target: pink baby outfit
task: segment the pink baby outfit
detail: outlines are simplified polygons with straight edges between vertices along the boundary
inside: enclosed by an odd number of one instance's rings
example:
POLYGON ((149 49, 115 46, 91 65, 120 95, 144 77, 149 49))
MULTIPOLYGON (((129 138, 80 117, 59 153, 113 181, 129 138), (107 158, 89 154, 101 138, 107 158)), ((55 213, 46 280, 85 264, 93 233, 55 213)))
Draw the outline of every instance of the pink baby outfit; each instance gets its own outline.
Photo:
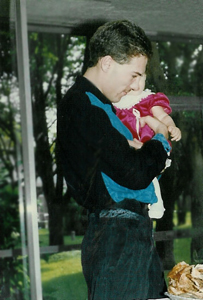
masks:
MULTIPOLYGON (((171 114, 172 110, 169 104, 169 99, 162 93, 153 93, 147 89, 137 96, 127 95, 123 97, 118 103, 114 104, 116 110, 116 114, 122 122, 131 132, 134 138, 139 140, 144 143, 149 140, 155 135, 154 132, 147 124, 143 127, 140 126, 139 118, 146 116, 153 116, 151 111, 152 107, 157 106, 161 106, 167 114, 171 114)), ((155 193, 157 198, 157 202, 149 206, 149 217, 153 219, 158 219, 162 218, 165 210, 158 180, 157 178, 154 178, 152 182, 154 186, 155 193)))
POLYGON ((125 96, 117 103, 114 106, 116 110, 116 114, 119 118, 124 124, 131 132, 133 134, 133 138, 135 138, 143 142, 150 140, 154 135, 153 130, 147 125, 141 128, 139 121, 140 117, 148 116, 148 115, 152 116, 151 108, 155 106, 161 106, 168 115, 172 112, 169 102, 169 100, 165 94, 161 93, 153 93, 149 90, 144 90, 141 94, 137 96, 127 95, 125 96))

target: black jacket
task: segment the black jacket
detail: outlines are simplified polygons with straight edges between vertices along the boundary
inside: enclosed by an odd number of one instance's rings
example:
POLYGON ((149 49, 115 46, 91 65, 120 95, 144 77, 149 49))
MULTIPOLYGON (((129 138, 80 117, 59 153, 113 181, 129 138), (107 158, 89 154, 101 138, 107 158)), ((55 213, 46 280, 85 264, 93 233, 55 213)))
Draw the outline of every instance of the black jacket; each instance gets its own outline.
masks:
POLYGON ((110 197, 102 179, 101 172, 107 175, 120 185, 133 189, 142 189, 148 186, 155 176, 159 175, 164 167, 167 155, 160 141, 153 140, 146 143, 141 149, 137 150, 130 147, 125 137, 121 134, 112 126, 108 116, 104 110, 91 104, 89 99, 85 92, 90 92, 105 104, 110 104, 114 112, 114 109, 111 103, 93 84, 83 77, 78 77, 74 85, 68 91, 59 106, 57 120, 57 137, 60 154, 60 157, 64 172, 64 176, 71 192, 76 201, 86 208, 91 210, 104 208, 112 205, 113 201, 110 197))

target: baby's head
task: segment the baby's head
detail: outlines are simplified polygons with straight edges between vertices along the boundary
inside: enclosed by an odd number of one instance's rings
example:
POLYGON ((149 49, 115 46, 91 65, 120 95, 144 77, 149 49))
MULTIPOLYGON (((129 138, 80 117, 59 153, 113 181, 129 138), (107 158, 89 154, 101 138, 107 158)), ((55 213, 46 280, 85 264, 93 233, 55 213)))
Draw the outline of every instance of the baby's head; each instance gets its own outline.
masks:
POLYGON ((146 74, 142 74, 144 75, 140 76, 140 78, 137 89, 135 90, 131 90, 130 93, 129 91, 127 95, 137 96, 139 95, 144 91, 145 87, 146 78, 146 74))

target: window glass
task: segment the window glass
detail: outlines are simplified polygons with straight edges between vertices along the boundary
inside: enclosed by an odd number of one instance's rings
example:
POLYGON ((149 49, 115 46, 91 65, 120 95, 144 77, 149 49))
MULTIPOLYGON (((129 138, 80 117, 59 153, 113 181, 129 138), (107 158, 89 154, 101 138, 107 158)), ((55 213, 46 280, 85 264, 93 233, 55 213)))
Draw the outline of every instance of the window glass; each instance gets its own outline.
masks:
MULTIPOLYGON (((39 242, 43 293, 43 299, 67 299, 87 299, 87 290, 82 272, 80 247, 87 224, 87 212, 78 205, 66 189, 59 160, 57 156, 56 125, 56 117, 57 107, 63 96, 75 79, 81 73, 86 62, 86 46, 88 39, 83 36, 75 36, 62 33, 28 32, 33 117, 35 160, 39 242)), ((166 209, 163 219, 154 222, 154 233, 158 251, 163 263, 166 273, 177 263, 183 260, 189 263, 203 263, 202 215, 203 206, 201 196, 203 192, 202 129, 202 108, 203 86, 201 81, 202 59, 203 50, 201 44, 153 41, 154 56, 148 68, 146 87, 155 92, 162 92, 166 94, 171 102, 172 116, 176 124, 182 130, 182 138, 180 142, 173 142, 171 155, 172 161, 171 167, 165 171, 160 180, 162 195, 166 209)), ((0 115, 0 220, 3 230, 0 230, 0 296, 11 300, 14 294, 16 299, 29 299, 29 281, 27 256, 25 255, 26 239, 24 217, 24 200, 23 171, 21 154, 22 149, 18 82, 16 58, 15 29, 10 23, 5 21, 1 23, 0 40, 0 88, 1 92, 0 115)))

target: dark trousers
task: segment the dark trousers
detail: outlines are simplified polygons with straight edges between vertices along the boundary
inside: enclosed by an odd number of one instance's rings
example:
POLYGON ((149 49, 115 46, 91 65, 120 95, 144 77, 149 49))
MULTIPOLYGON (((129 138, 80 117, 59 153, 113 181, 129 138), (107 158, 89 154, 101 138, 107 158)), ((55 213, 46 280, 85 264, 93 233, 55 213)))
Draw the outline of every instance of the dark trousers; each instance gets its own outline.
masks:
POLYGON ((82 245, 82 263, 84 276, 89 290, 89 300, 131 300, 138 299, 143 300, 148 299, 163 298, 166 291, 166 287, 162 267, 154 245, 154 241, 152 235, 152 223, 148 216, 147 210, 143 208, 136 209, 139 213, 121 207, 115 207, 114 209, 101 211, 100 214, 90 214, 89 223, 82 245))

